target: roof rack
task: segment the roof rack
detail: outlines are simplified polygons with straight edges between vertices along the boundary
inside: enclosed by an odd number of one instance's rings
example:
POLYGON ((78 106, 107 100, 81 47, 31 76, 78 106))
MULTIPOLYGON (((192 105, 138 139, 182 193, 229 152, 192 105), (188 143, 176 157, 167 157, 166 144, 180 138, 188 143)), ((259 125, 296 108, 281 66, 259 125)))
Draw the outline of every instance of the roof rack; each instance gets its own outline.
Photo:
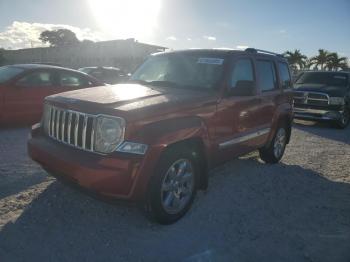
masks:
POLYGON ((281 54, 276 53, 264 50, 252 48, 246 48, 244 51, 252 53, 259 53, 273 55, 281 57, 283 57, 283 55, 281 54))

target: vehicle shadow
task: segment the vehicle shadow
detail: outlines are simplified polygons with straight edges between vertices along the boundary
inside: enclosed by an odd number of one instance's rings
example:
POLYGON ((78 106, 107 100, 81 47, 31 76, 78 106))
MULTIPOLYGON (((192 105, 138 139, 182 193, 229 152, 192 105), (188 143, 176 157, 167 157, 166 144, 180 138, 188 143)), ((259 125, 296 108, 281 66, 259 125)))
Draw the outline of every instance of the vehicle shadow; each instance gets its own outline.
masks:
POLYGON ((47 174, 35 163, 27 156, 27 139, 30 128, 4 128, 0 130, 0 199, 17 193, 31 186, 48 180, 47 174))
POLYGON ((6 224, 0 232, 0 256, 3 261, 163 261, 334 261, 350 261, 350 243, 350 184, 331 181, 316 172, 294 165, 279 164, 275 165, 262 164, 254 155, 235 160, 211 171, 209 191, 199 193, 192 208, 186 216, 175 224, 168 226, 162 226, 149 222, 138 209, 130 205, 110 204, 93 199, 57 182, 50 184, 24 211, 16 221, 6 224))
POLYGON ((343 129, 338 129, 334 127, 331 123, 323 122, 304 121, 302 120, 294 120, 294 124, 293 127, 308 133, 314 134, 314 135, 341 142, 341 143, 350 144, 350 124, 347 128, 343 129))

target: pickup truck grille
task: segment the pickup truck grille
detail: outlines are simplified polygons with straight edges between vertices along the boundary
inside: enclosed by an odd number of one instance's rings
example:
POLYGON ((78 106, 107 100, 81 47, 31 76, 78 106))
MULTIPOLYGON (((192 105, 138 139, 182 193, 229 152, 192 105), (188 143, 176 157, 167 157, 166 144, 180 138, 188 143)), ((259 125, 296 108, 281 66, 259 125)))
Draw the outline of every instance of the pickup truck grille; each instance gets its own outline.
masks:
POLYGON ((304 104, 308 105, 325 106, 329 105, 329 97, 327 94, 315 92, 311 92, 295 91, 294 94, 293 98, 294 100, 294 104, 304 104))
POLYGON ((52 138, 58 141, 75 147, 81 149, 89 151, 94 151, 94 128, 95 116, 75 111, 63 109, 50 105, 46 104, 44 111, 44 129, 47 135, 52 138))

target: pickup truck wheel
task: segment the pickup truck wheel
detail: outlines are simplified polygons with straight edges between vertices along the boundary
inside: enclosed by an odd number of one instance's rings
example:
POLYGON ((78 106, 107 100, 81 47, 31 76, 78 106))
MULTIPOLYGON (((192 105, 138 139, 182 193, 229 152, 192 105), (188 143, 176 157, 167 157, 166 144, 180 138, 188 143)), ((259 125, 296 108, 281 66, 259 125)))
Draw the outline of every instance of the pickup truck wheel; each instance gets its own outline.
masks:
POLYGON ((281 125, 283 126, 279 126, 270 145, 259 150, 260 157, 264 162, 269 163, 276 163, 280 161, 280 160, 283 156, 287 142, 287 132, 285 126, 281 125))
POLYGON ((345 109, 340 119, 335 123, 337 128, 343 129, 347 127, 350 121, 350 109, 348 108, 346 109, 345 109))
POLYGON ((190 150, 171 150, 165 152, 156 171, 156 175, 151 182, 149 196, 149 201, 147 208, 152 218, 157 222, 163 224, 170 224, 175 222, 183 216, 189 209, 194 199, 197 189, 198 165, 192 155, 190 150))

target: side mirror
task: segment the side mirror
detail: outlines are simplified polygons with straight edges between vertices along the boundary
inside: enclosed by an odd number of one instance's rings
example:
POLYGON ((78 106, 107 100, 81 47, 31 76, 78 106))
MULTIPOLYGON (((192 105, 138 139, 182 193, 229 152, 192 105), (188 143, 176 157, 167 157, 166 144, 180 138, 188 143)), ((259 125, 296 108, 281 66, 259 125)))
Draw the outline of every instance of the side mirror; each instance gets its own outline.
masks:
POLYGON ((237 81, 236 86, 231 88, 229 92, 230 95, 235 96, 252 96, 256 94, 255 83, 254 81, 240 80, 241 81, 237 81))

